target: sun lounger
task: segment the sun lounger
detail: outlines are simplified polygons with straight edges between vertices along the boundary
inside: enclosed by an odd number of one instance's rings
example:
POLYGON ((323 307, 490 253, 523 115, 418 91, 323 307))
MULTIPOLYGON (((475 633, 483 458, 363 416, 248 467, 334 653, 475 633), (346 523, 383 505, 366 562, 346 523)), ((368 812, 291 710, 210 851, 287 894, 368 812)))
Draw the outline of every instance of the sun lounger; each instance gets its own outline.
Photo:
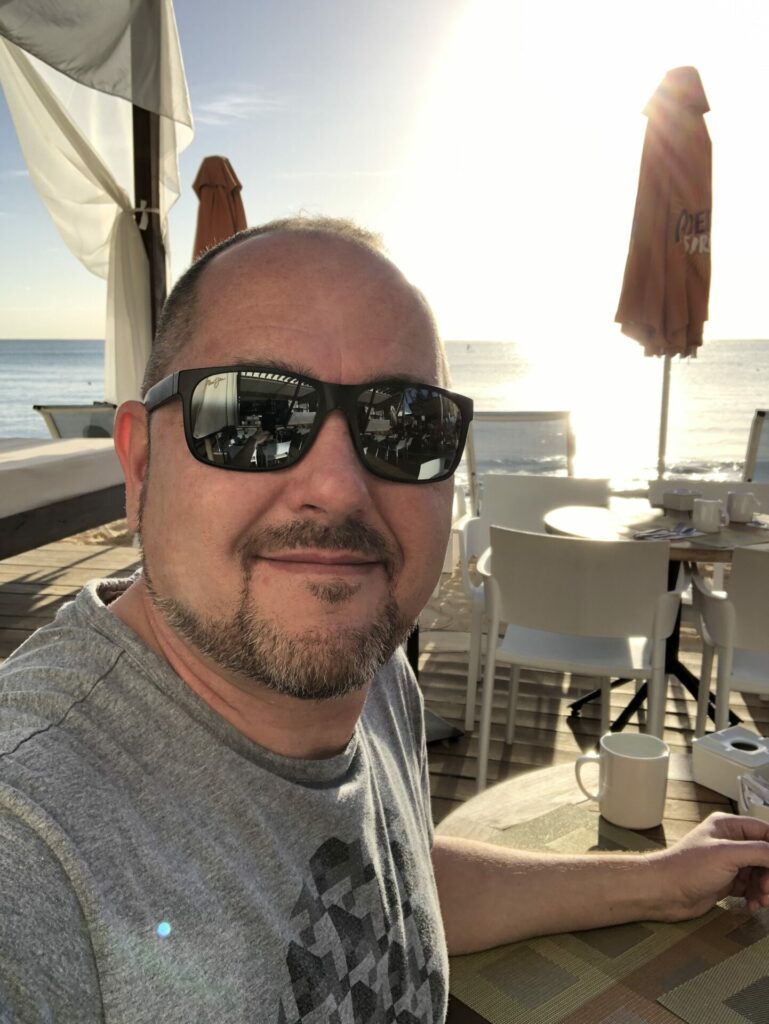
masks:
POLYGON ((77 438, 112 437, 116 405, 105 402, 95 402, 90 405, 33 405, 33 409, 39 412, 45 421, 52 438, 77 438))
POLYGON ((93 438, 57 440, 21 438, 0 438, 0 558, 4 558, 122 517, 126 513, 122 472, 110 438, 93 438))

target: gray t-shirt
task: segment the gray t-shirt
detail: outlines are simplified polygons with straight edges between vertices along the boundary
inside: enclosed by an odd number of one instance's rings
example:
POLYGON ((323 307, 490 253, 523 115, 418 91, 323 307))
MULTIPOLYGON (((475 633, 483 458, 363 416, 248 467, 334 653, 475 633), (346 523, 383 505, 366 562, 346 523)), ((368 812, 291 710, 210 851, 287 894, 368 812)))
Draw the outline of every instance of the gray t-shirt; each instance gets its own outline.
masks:
POLYGON ((119 588, 113 581, 90 585, 6 661, 0 678, 0 1022, 70 1024, 177 1024, 443 1022, 446 1010, 448 961, 430 859, 432 837, 421 699, 412 675, 400 652, 377 674, 348 748, 328 760, 298 760, 275 755, 251 742, 216 714, 104 604, 119 588))

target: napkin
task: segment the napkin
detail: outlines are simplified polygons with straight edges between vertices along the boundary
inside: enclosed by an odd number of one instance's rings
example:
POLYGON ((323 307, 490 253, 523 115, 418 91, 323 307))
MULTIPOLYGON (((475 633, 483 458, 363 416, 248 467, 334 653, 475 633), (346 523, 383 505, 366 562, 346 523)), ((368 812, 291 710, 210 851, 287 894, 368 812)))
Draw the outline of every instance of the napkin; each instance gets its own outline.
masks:
POLYGON ((644 540, 645 539, 677 539, 694 537, 703 535, 703 531, 698 530, 684 522, 680 522, 673 527, 660 527, 637 531, 633 533, 634 539, 644 540))

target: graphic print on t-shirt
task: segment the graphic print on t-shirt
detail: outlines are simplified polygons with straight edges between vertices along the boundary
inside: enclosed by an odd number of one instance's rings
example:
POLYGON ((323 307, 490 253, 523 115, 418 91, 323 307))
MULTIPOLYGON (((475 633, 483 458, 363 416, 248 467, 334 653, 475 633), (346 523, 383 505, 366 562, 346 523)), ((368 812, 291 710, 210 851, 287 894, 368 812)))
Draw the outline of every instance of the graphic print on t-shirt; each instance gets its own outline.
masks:
POLYGON ((289 923, 296 937, 289 945, 285 961, 290 980, 281 999, 277 1024, 379 1024, 386 1021, 401 1024, 431 1024, 443 1010, 445 995, 440 950, 436 950, 427 918, 412 895, 417 883, 413 859, 404 843, 394 836, 391 821, 384 836, 379 828, 381 862, 378 866, 365 856, 360 840, 347 843, 338 838, 327 839, 314 853, 289 923))

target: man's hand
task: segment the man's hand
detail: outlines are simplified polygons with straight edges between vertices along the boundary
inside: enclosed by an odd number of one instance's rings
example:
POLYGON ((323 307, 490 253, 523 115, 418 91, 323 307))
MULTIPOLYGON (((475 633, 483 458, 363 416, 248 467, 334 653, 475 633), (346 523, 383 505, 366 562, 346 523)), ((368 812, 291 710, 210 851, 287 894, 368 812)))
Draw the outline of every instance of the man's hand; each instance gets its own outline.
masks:
POLYGON ((705 913, 720 899, 730 895, 744 897, 750 912, 769 906, 769 825, 755 818, 719 813, 714 813, 671 848, 649 856, 656 869, 663 873, 663 904, 660 909, 660 919, 670 921, 684 920, 705 913))

